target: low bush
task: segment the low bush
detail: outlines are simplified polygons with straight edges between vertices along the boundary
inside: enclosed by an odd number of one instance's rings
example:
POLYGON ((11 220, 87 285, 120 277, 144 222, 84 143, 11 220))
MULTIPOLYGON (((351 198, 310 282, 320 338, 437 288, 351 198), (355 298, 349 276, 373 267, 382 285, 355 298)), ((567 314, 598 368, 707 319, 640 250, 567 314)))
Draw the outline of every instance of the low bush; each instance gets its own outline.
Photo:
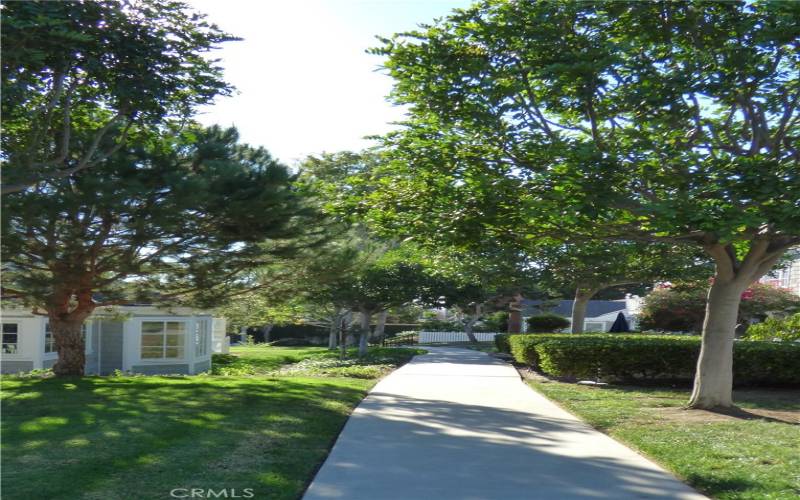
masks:
POLYGON ((749 326, 746 332, 746 338, 753 340, 769 340, 792 341, 800 340, 800 313, 784 318, 767 318, 764 322, 755 324, 749 326))
POLYGON ((528 330, 536 332, 556 332, 562 330, 570 325, 570 321, 563 317, 555 314, 548 313, 539 315, 532 316, 527 319, 528 330))
POLYGON ((280 346, 284 347, 291 346, 310 346, 315 345, 307 339, 301 338, 295 338, 287 337, 270 342, 269 345, 274 346, 280 346))
POLYGON ((404 331, 392 336, 383 339, 383 344, 388 346, 397 345, 410 345, 417 344, 419 339, 419 333, 415 331, 404 331))
MULTIPOLYGON (((531 366, 546 374, 559 377, 596 378, 611 381, 654 380, 689 381, 693 379, 700 348, 700 338, 693 336, 612 335, 599 334, 537 334, 508 336, 503 342, 508 342, 509 351, 517 362, 531 366)), ((800 384, 800 344, 751 341, 737 341, 734 346, 734 382, 738 385, 777 385, 800 384)))
POLYGON ((498 352, 503 353, 510 353, 510 347, 508 337, 510 336, 507 334, 499 334, 494 337, 494 342, 498 352))

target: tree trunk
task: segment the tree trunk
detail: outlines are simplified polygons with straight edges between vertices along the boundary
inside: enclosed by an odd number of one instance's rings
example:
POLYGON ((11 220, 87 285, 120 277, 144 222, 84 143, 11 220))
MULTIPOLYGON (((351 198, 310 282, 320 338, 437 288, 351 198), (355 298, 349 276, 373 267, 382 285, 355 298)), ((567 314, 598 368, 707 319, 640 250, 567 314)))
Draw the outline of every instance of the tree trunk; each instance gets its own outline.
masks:
POLYGON ((368 340, 370 333, 371 328, 370 327, 372 315, 371 311, 361 310, 361 330, 359 338, 358 356, 363 357, 367 354, 368 340))
POLYGON ((602 288, 592 288, 579 285, 576 289, 576 293, 573 303, 571 318, 571 333, 576 334, 583 333, 585 320, 589 301, 602 288))
POLYGON ((380 342, 383 339, 384 335, 385 326, 388 314, 388 311, 384 310, 379 313, 375 329, 373 333, 373 337, 380 342))
POLYGON ((49 318, 50 329, 53 335, 58 353, 58 359, 52 369, 56 376, 83 376, 85 365, 85 343, 82 334, 82 326, 89 313, 84 314, 70 314, 67 320, 51 314, 49 318))
POLYGON ((341 324, 342 315, 338 312, 333 314, 331 320, 331 324, 329 332, 328 348, 334 351, 337 346, 337 341, 341 324))
POLYGON ((346 357, 347 340, 348 332, 348 325, 350 317, 349 311, 341 319, 341 325, 339 329, 339 337, 340 359, 345 359, 346 357))
POLYGON ((513 299, 509 304, 508 328, 507 333, 511 334, 522 333, 522 314, 521 309, 522 305, 521 303, 522 297, 519 295, 515 295, 513 299))
POLYGON ((273 324, 267 324, 262 327, 262 331, 265 343, 269 343, 270 341, 270 334, 273 327, 273 324))
POLYGON ((470 343, 475 344, 479 343, 477 339, 473 332, 474 324, 479 320, 482 315, 482 305, 479 304, 475 306, 474 314, 468 316, 467 322, 465 324, 465 332, 467 336, 470 343))
POLYGON ((747 254, 740 261, 733 244, 710 243, 703 246, 705 250, 715 261, 715 274, 713 283, 709 290, 705 318, 703 325, 702 344, 696 370, 693 391, 687 407, 699 409, 710 409, 718 407, 728 407, 732 405, 733 367, 733 344, 741 295, 747 287, 771 270, 778 260, 797 241, 781 236, 773 239, 760 235, 751 240, 747 254))
POLYGON ((748 283, 743 285, 740 281, 724 280, 717 275, 709 291, 702 336, 702 344, 696 371, 693 391, 688 406, 692 408, 710 409, 717 407, 728 407, 732 405, 733 367, 733 344, 741 295, 748 283))

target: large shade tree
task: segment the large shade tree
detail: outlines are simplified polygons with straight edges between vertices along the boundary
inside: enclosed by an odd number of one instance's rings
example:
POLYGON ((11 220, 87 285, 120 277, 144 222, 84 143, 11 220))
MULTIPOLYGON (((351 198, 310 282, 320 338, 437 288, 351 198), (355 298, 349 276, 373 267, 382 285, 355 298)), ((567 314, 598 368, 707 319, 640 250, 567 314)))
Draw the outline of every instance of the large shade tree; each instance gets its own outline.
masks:
POLYGON ((185 119, 191 115, 196 106, 208 103, 216 96, 228 94, 231 88, 222 80, 221 69, 206 54, 221 43, 233 39, 180 2, 156 0, 111 1, 16 1, 3 3, 2 32, 2 121, 3 193, 18 192, 44 179, 66 176, 99 164, 124 145, 133 129, 161 125, 165 119, 185 119))
POLYGON ((427 271, 432 277, 430 296, 438 301, 436 305, 444 307, 455 307, 465 315, 464 330, 470 342, 478 343, 474 331, 475 323, 493 313, 509 310, 510 304, 519 300, 523 295, 532 297, 535 292, 535 271, 523 254, 515 249, 501 246, 495 242, 485 241, 483 247, 467 249, 449 248, 438 248, 430 252, 427 265, 427 271))
POLYGON ((409 105, 410 122, 388 142, 398 156, 394 166, 398 182, 373 195, 378 220, 398 226, 437 227, 464 235, 465 228, 502 233, 564 232, 601 238, 689 244, 701 249, 715 262, 715 275, 709 293, 691 407, 707 408, 732 405, 732 347, 741 292, 770 269, 787 249, 800 242, 800 4, 793 2, 518 2, 487 0, 421 29, 389 38, 375 51, 386 56, 386 67, 395 80, 394 101, 409 105), (492 193, 500 193, 500 203, 491 203, 492 193))
POLYGON ((645 243, 634 241, 566 241, 548 238, 538 240, 532 253, 532 260, 538 268, 537 282, 553 291, 572 289, 574 294, 571 322, 571 333, 582 333, 589 301, 603 290, 624 285, 646 284, 650 285, 658 281, 700 279, 707 279, 713 272, 708 259, 690 247, 666 243, 645 243))
POLYGON ((360 314, 361 320, 359 327, 359 356, 366 355, 373 316, 394 307, 402 306, 417 300, 432 302, 430 298, 430 281, 421 264, 417 262, 400 259, 390 253, 375 262, 350 275, 344 276, 337 282, 332 283, 331 296, 333 303, 346 307, 360 314))
POLYGON ((157 135, 145 133, 94 168, 40 182, 24 191, 2 197, 3 298, 15 297, 49 318, 59 357, 53 369, 57 375, 81 375, 84 368, 84 347, 81 331, 82 322, 98 307, 131 303, 175 304, 187 301, 211 306, 227 295, 241 291, 242 273, 279 257, 291 256, 298 248, 316 244, 324 235, 316 234, 318 212, 305 206, 293 184, 293 176, 264 149, 239 144, 235 129, 189 127, 170 134, 157 135))

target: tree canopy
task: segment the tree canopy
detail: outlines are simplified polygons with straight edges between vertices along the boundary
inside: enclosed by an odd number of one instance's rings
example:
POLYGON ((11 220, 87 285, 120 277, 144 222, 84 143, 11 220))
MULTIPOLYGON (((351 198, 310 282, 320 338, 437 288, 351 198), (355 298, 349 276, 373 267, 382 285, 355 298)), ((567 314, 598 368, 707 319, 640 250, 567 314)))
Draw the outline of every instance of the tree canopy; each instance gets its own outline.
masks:
POLYGON ((293 186, 293 176, 264 149, 239 144, 236 129, 190 127, 165 135, 143 133, 93 169, 38 183, 36 187, 2 198, 4 272, 3 289, 5 299, 15 297, 49 315, 61 357, 55 371, 83 372, 82 346, 80 341, 80 358, 62 364, 68 343, 74 340, 65 329, 79 325, 97 306, 133 303, 188 303, 210 305, 245 285, 241 280, 241 273, 279 257, 291 256, 299 248, 317 244, 325 235, 316 229, 317 210, 307 207, 293 186))
POLYGON ((144 128, 162 125, 165 119, 187 119, 198 105, 209 103, 215 96, 228 94, 232 88, 223 81, 220 67, 206 54, 221 43, 235 39, 178 1, 140 0, 135 2, 101 1, 20 1, 4 3, 2 37, 3 193, 17 192, 39 181, 56 176, 63 177, 101 163, 123 145, 135 127, 144 128))
POLYGON ((388 38, 374 52, 386 56, 388 73, 395 79, 393 101, 410 107, 406 127, 386 137, 389 161, 381 177, 381 188, 370 195, 370 219, 391 231, 423 233, 467 245, 488 236, 523 240, 568 233, 592 238, 687 243, 703 249, 716 263, 716 276, 711 289, 692 407, 730 406, 732 345, 740 292, 770 269, 787 249, 800 242, 800 53, 799 4, 790 2, 513 2, 485 0, 420 29, 388 38))

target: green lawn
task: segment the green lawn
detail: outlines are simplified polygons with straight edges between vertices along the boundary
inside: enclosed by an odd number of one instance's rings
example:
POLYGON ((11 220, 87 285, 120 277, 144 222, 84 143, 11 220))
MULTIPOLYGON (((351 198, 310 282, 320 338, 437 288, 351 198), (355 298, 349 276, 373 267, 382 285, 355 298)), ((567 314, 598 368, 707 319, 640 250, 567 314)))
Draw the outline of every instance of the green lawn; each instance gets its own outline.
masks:
POLYGON ((742 410, 731 415, 685 410, 681 408, 689 398, 689 391, 630 387, 595 388, 557 382, 530 382, 534 388, 601 430, 647 455, 702 492, 718 499, 794 499, 800 497, 800 390, 744 390, 735 392, 735 400, 742 410))
MULTIPOLYGON (((4 377, 2 384, 2 489, 4 499, 71 499, 168 498, 172 488, 224 488, 253 488, 256 498, 285 499, 298 498, 321 463, 352 409, 374 383, 374 379, 342 377, 266 375, 298 360, 328 357, 325 349, 244 347, 231 350, 239 357, 235 364, 251 366, 256 375, 171 377, 145 376, 96 377, 72 379, 4 377)), ((407 360, 417 351, 407 350, 391 354, 397 363, 407 360)))

